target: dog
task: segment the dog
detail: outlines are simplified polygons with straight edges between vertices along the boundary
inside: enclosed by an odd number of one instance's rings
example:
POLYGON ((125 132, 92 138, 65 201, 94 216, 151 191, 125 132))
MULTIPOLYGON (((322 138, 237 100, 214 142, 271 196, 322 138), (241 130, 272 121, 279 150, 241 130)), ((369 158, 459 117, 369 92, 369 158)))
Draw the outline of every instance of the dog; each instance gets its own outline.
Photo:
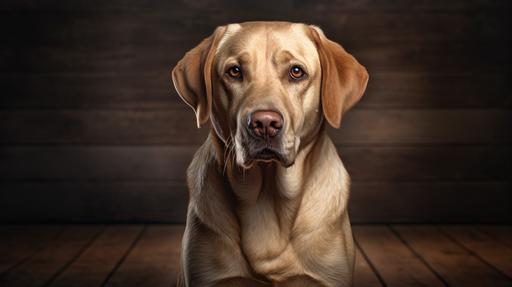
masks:
POLYGON ((360 99, 365 91, 369 76, 365 68, 339 45, 326 37, 320 28, 311 25, 283 22, 247 22, 218 27, 213 34, 184 55, 171 72, 172 81, 181 99, 195 111, 198 127, 209 122, 211 126, 209 136, 196 153, 187 171, 189 201, 186 226, 182 241, 180 272, 177 286, 351 286, 355 252, 347 208, 350 180, 333 143, 326 133, 326 124, 339 128, 344 113, 360 99))

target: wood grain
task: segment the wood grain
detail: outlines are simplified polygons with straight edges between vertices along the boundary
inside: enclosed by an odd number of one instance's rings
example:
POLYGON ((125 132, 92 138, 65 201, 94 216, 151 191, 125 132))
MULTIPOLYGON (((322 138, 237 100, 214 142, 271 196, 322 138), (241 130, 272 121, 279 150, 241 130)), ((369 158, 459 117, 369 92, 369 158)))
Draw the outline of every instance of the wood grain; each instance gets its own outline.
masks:
POLYGON ((104 281, 133 244, 142 230, 143 226, 139 225, 122 225, 120 226, 109 226, 83 253, 52 282, 49 286, 54 287, 80 287, 101 286, 104 281))
POLYGON ((494 239, 506 245, 510 248, 512 248, 512 227, 505 225, 486 225, 484 226, 478 226, 478 229, 482 231, 490 236, 494 239))
POLYGON ((48 242, 56 237, 63 229, 61 226, 47 225, 27 225, 23 226, 3 225, 0 228, 0 278, 4 276, 4 274, 30 258, 30 256, 42 248, 48 242))
POLYGON ((0 286, 15 286, 19 287, 26 286, 42 286, 52 281, 55 276, 59 274, 65 267, 77 257, 103 228, 102 226, 94 225, 88 226, 72 226, 68 228, 54 240, 47 243, 43 249, 39 251, 22 264, 11 270, 0 279, 0 286))
POLYGON ((363 257, 359 248, 357 248, 356 253, 354 273, 353 282, 353 286, 368 287, 378 287, 382 286, 377 276, 370 266, 367 260, 363 257))
MULTIPOLYGON (((179 98, 171 84, 168 71, 145 72, 129 70, 114 74, 64 74, 60 75, 44 74, 37 75, 15 74, 3 75, 0 86, 5 96, 0 99, 0 108, 5 109, 76 109, 106 109, 110 110, 170 109, 177 107, 187 110, 189 109, 179 98), (43 98, 40 91, 46 91, 43 98)), ((418 109, 477 108, 512 108, 512 100, 508 92, 511 87, 508 73, 483 74, 459 73, 447 73, 373 72, 364 96, 354 109, 401 109, 414 108, 418 109)))
MULTIPOLYGON (((206 1, 195 2, 175 1, 171 2, 167 1, 158 1, 114 0, 106 2, 99 0, 75 0, 63 2, 56 0, 50 0, 44 3, 34 0, 26 0, 21 2, 14 0, 6 0, 1 3, 0 7, 0 11, 57 11, 61 12, 78 11, 101 11, 108 12, 140 10, 146 10, 144 9, 165 11, 180 8, 185 8, 201 10, 212 8, 223 7, 238 9, 242 7, 249 8, 260 7, 256 4, 266 2, 240 2, 232 3, 226 0, 210 2, 206 1), (228 2, 232 6, 226 5, 228 2)), ((281 9, 285 6, 292 7, 301 5, 295 8, 309 9, 314 12, 345 10, 352 12, 356 11, 365 10, 380 11, 384 12, 397 11, 441 12, 460 11, 471 11, 477 9, 494 9, 510 7, 510 2, 505 0, 497 1, 473 0, 458 0, 448 1, 436 0, 425 2, 412 2, 405 0, 401 0, 390 2, 380 0, 374 1, 356 0, 348 2, 342 1, 335 1, 336 5, 328 5, 333 2, 327 0, 315 1, 290 1, 288 0, 279 5, 269 5, 259 9, 281 9)))
POLYGON ((352 219, 361 222, 508 222, 512 220, 510 187, 512 175, 511 90, 511 2, 506 0, 404 1, 365 0, 345 1, 185 1, 81 0, 59 1, 8 0, 0 2, 0 31, 3 43, 0 50, 0 222, 182 222, 186 206, 185 171, 195 151, 207 135, 207 129, 196 130, 193 115, 171 87, 169 71, 182 56, 220 25, 251 20, 281 20, 310 23, 320 26, 331 39, 338 42, 368 68, 370 79, 366 94, 358 105, 345 116, 340 130, 329 130, 354 183, 351 206, 352 219))
MULTIPOLYGON (((354 287, 389 286, 430 286, 439 284, 436 278, 443 282, 445 286, 508 286, 503 277, 491 272, 503 263, 510 265, 506 260, 509 255, 495 253, 492 257, 499 260, 485 263, 482 251, 492 248, 499 251, 505 248, 502 242, 482 230, 493 230, 502 235, 501 239, 510 239, 511 225, 392 225, 376 225, 354 225, 353 229, 358 243, 363 243, 364 249, 357 248, 354 281, 354 287), (432 280, 429 270, 442 270, 432 280), (381 274, 384 280, 381 285, 375 274, 381 274), (472 244, 461 246, 463 242, 472 244), (368 254, 371 261, 365 259, 368 254), (392 285, 393 280, 399 281, 392 285)), ((72 234, 85 235, 94 228, 105 231, 100 234, 77 256, 60 269, 59 276, 48 284, 36 284, 38 286, 174 286, 175 272, 178 267, 177 251, 180 247, 180 239, 183 233, 183 225, 113 225, 106 228, 96 225, 80 226, 58 225, 4 225, 0 230, 0 243, 20 241, 29 246, 39 247, 41 237, 28 235, 45 233, 49 234, 72 227, 72 234), (103 285, 100 278, 106 279, 103 285)), ((56 251, 37 255, 37 261, 26 275, 41 274, 59 257, 54 254, 70 248, 69 235, 67 240, 57 236, 45 244, 47 249, 51 246, 56 251)), ((26 286, 22 284, 7 285, 3 280, 1 286, 26 286)), ((2 243, 0 250, 6 251, 2 243)))
POLYGON ((354 237, 369 259, 379 272, 387 286, 444 286, 442 281, 440 281, 432 271, 412 252, 387 228, 383 226, 367 225, 362 226, 353 226, 354 237))
POLYGON ((510 248, 496 240, 472 226, 462 225, 450 226, 442 226, 441 229, 450 237, 476 256, 480 258, 488 264, 494 267, 507 277, 512 280, 512 248, 510 248))
POLYGON ((184 223, 188 201, 188 194, 185 183, 177 183, 161 181, 151 182, 103 182, 77 181, 51 182, 32 182, 4 183, 0 184, 0 217, 5 222, 15 223, 26 222, 78 222, 83 223, 106 222, 130 223, 135 222, 151 222, 184 223), (51 210, 48 206, 52 206, 51 210))
MULTIPOLYGON (((0 140, 4 144, 87 144, 118 145, 170 144, 177 145, 202 145, 209 131, 208 127, 197 130, 194 112, 187 107, 180 106, 156 111, 133 111, 99 110, 87 111, 79 110, 23 111, 0 111, 0 130, 4 136, 0 140)), ((487 109, 483 110, 410 110, 406 109, 388 110, 354 110, 344 116, 341 130, 329 129, 329 133, 335 144, 501 144, 512 143, 512 133, 508 125, 512 122, 512 110, 487 109)))
MULTIPOLYGON (((3 147, 0 151, 0 179, 7 180, 158 180, 184 181, 186 169, 197 147, 171 146, 53 146, 27 146, 25 147, 3 147)), ((507 146, 429 146, 407 147, 385 146, 339 146, 340 156, 354 181, 508 181, 511 175, 512 149, 507 146)))
POLYGON ((175 284, 177 276, 179 257, 179 253, 181 237, 184 230, 182 226, 151 225, 146 229, 138 243, 128 255, 114 274, 104 285, 112 287, 117 286, 127 287, 134 286, 152 286, 156 287, 163 286, 167 287, 175 284))
POLYGON ((150 71, 167 71, 187 50, 196 45, 217 26, 230 22, 241 22, 251 20, 285 20, 315 23, 323 27, 329 37, 341 43, 371 70, 409 70, 421 72, 439 70, 464 72, 469 69, 476 71, 506 71, 512 57, 505 52, 510 50, 510 37, 506 28, 510 21, 506 13, 500 10, 479 10, 444 13, 383 13, 381 11, 354 13, 333 9, 315 12, 290 6, 288 11, 267 11, 263 9, 233 10, 235 6, 231 5, 214 13, 206 13, 198 9, 164 11, 111 13, 106 15, 102 13, 46 13, 42 10, 35 18, 29 13, 10 13, 2 17, 4 23, 20 23, 15 33, 7 29, 3 33, 12 46, 0 49, 0 73, 115 73, 127 70, 150 71), (192 16, 202 16, 189 27, 181 25, 192 16), (36 26, 37 30, 29 29, 36 26), (293 8, 295 13, 290 15, 293 8))
POLYGON ((361 223, 368 222, 440 222, 462 222, 466 223, 485 222, 501 222, 506 223, 512 221, 512 196, 510 192, 512 186, 511 182, 434 182, 430 181, 424 182, 357 182, 352 183, 349 208, 352 221, 361 223))
POLYGON ((512 281, 474 256, 442 234, 436 227, 430 226, 393 226, 407 243, 443 277, 450 286, 510 286, 512 281))
MULTIPOLYGON (((42 182, 13 182, 0 184, 0 218, 9 223, 52 222, 58 221, 90 223, 97 222, 120 222, 124 223, 139 222, 184 223, 188 199, 188 194, 185 183, 158 181, 105 182, 99 181, 44 181, 42 182)), ((354 181, 352 185, 349 206, 351 221, 356 223, 373 222, 461 222, 472 223, 479 222, 504 223, 512 221, 511 208, 511 183, 502 182, 366 182, 354 181)))

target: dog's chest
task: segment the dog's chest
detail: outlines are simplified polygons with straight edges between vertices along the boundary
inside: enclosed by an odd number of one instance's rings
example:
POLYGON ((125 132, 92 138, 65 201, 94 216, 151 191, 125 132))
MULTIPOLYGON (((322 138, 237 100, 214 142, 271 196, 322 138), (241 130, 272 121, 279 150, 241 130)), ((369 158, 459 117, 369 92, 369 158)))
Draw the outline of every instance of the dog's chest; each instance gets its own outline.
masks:
POLYGON ((280 280, 300 273, 299 266, 299 261, 290 236, 293 228, 294 222, 300 203, 299 195, 301 186, 294 181, 290 182, 290 178, 300 178, 301 168, 290 168, 285 177, 278 169, 271 172, 267 170, 255 169, 246 173, 243 181, 231 181, 232 187, 239 200, 239 206, 237 213, 240 223, 241 247, 254 271, 273 280, 280 280))
POLYGON ((280 280, 299 273, 298 263, 298 259, 290 237, 293 221, 292 206, 278 205, 269 198, 261 198, 256 204, 249 206, 245 206, 243 211, 239 213, 241 224, 241 237, 242 249, 254 271, 265 276, 273 280, 280 280))

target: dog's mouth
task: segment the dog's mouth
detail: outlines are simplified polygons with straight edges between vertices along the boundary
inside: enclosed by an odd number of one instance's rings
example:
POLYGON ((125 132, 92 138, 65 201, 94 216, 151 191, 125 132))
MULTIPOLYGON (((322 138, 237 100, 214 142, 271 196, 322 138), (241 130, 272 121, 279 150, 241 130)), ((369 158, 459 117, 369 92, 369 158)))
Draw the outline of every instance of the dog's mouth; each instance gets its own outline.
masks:
POLYGON ((253 151, 248 154, 247 161, 248 165, 252 165, 252 163, 257 162, 262 162, 267 163, 276 162, 281 164, 285 167, 289 167, 289 166, 293 165, 293 161, 291 161, 279 150, 274 148, 268 147, 264 147, 253 151))
POLYGON ((237 144, 236 146, 237 154, 237 161, 239 165, 245 169, 249 169, 256 163, 270 164, 275 163, 279 164, 284 167, 287 168, 293 165, 295 161, 295 152, 292 151, 283 146, 282 137, 261 139, 253 136, 249 133, 244 133, 240 140, 236 140, 237 144))
POLYGON ((264 148, 257 151, 253 157, 253 159, 258 160, 278 160, 280 161, 283 157, 281 153, 271 148, 264 148))

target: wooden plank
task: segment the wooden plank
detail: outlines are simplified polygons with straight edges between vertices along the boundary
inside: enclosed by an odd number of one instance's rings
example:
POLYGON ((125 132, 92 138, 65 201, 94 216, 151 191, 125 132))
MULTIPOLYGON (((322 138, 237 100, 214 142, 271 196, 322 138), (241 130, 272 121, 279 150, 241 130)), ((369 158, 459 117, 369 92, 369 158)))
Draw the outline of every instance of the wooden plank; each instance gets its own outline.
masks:
MULTIPOLYGON (((82 74, 42 75, 11 74, 1 76, 0 87, 6 96, 0 99, 0 108, 36 109, 165 109, 177 107, 187 109, 186 105, 181 101, 172 86, 167 72, 158 71, 151 72, 129 71, 111 75, 82 74)), ((426 73, 378 72, 371 71, 371 78, 364 96, 354 109, 370 108, 374 109, 419 108, 512 108, 512 99, 507 95, 510 89, 509 74, 467 74, 426 73)))
POLYGON ((463 225, 450 225, 446 226, 441 226, 442 230, 450 237, 476 256, 498 270, 507 277, 512 280, 512 248, 507 247, 488 235, 480 231, 473 226, 463 225))
POLYGON ((194 113, 185 106, 156 111, 77 111, 22 111, 18 112, 0 111, 0 130, 3 136, 0 143, 45 143, 68 144, 121 144, 125 145, 136 144, 166 144, 197 145, 204 142, 209 131, 207 127, 198 130, 194 113), (27 129, 34 132, 27 133, 27 129))
POLYGON ((83 254, 82 254, 49 286, 54 287, 78 287, 101 286, 104 281, 129 250, 129 249, 141 233, 143 226, 139 225, 121 225, 119 226, 111 226, 95 240, 83 254))
POLYGON ((509 74, 481 74, 461 73, 457 74, 437 73, 427 73, 379 72, 370 71, 370 78, 365 94, 361 100, 354 109, 363 108, 475 108, 508 108, 512 106, 512 99, 507 95, 510 89, 509 74))
MULTIPOLYGON (((184 30, 183 23, 187 18, 198 13, 189 9, 188 13, 179 10, 177 2, 176 7, 171 11, 162 12, 161 10, 146 11, 142 10, 105 13, 100 13, 89 11, 73 11, 62 13, 55 11, 41 11, 37 13, 15 12, 2 13, 1 25, 9 22, 18 24, 15 31, 0 26, 0 30, 5 34, 7 47, 27 48, 31 44, 35 46, 75 49, 82 52, 103 51, 111 50, 115 47, 130 46, 130 48, 139 48, 148 47, 155 44, 162 46, 181 47, 179 40, 188 42, 204 38, 213 32, 215 27, 208 17, 203 17, 184 30), (29 29, 38 23, 37 34, 29 29), (25 34, 22 38, 18 33, 25 34)), ((171 50, 167 52, 171 54, 176 50, 171 50)))
MULTIPOLYGON (((53 10, 47 11, 41 10, 37 13, 15 12, 2 13, 1 24, 18 22, 17 33, 4 26, 0 27, 9 46, 27 47, 31 44, 35 46, 56 46, 77 48, 82 45, 87 48, 107 47, 111 48, 130 45, 136 47, 146 47, 156 44, 166 47, 170 44, 181 46, 179 40, 198 42, 203 38, 212 33, 215 27, 227 23, 211 15, 205 15, 201 18, 183 25, 188 17, 201 14, 197 9, 180 9, 177 2, 171 11, 165 11, 161 9, 129 10, 106 13, 100 13, 89 11, 71 11, 63 13, 53 10), (37 34, 29 29, 37 25, 37 34)), ((309 19, 324 28, 326 35, 345 44, 349 43, 352 48, 378 44, 400 48, 397 44, 403 44, 407 42, 410 46, 419 48, 418 43, 430 44, 437 43, 447 44, 446 49, 454 48, 461 49, 459 45, 468 43, 471 39, 479 44, 485 44, 474 47, 468 45, 467 50, 476 51, 495 46, 502 35, 509 38, 507 27, 501 27, 497 24, 511 23, 502 9, 476 9, 470 12, 464 11, 453 11, 446 13, 404 12, 362 11, 355 13, 334 7, 320 13, 314 13, 297 5, 294 9, 297 16, 302 16, 307 24, 309 19), (493 31, 485 29, 484 25, 491 26, 493 31), (358 40, 357 34, 366 37, 358 40), (483 38, 488 43, 478 43, 483 38), (385 28, 393 25, 393 29, 385 28)), ((261 9, 252 9, 251 15, 241 13, 237 22, 253 19, 268 11, 261 9)), ((293 20, 295 15, 283 15, 283 20, 293 20)), ((323 9, 323 5, 317 5, 311 9, 323 9)), ((221 9, 231 10, 233 5, 221 9)), ((474 59, 475 64, 482 59, 474 59)), ((178 52, 169 49, 168 53, 178 52)))
POLYGON ((135 222, 153 222, 180 223, 185 221, 188 198, 188 194, 185 183, 159 182, 71 182, 32 182, 0 183, 0 216, 2 222, 19 223, 44 222, 73 222, 77 223, 116 222, 128 223, 135 222))
POLYGON ((171 8, 182 8, 186 7, 193 8, 189 5, 185 6, 180 2, 176 1, 171 2, 167 1, 134 1, 130 0, 126 1, 109 1, 108 3, 103 1, 96 1, 86 2, 88 1, 75 0, 64 3, 59 1, 51 0, 45 5, 31 0, 22 2, 9 0, 0 4, 0 11, 21 11, 28 12, 35 11, 39 12, 43 11, 66 12, 78 11, 101 12, 108 12, 140 10, 144 11, 148 9, 153 10, 174 10, 171 8))
POLYGON ((450 286, 510 286, 512 281, 484 263, 448 238, 439 231, 436 227, 430 226, 393 226, 400 235, 422 258, 428 262, 430 266, 444 278, 450 286))
POLYGON ((56 237, 62 230, 62 226, 50 225, 25 225, 21 226, 17 225, 2 225, 0 228, 0 278, 11 269, 22 263, 26 260, 33 254, 39 250, 52 239, 56 237))
MULTIPOLYGON (((19 1, 13 0, 6 0, 1 3, 0 7, 0 11, 57 11, 62 12, 77 11, 101 11, 106 12, 140 10, 157 10, 164 11, 177 9, 175 7, 201 10, 206 9, 210 9, 214 10, 219 7, 223 7, 227 9, 240 9, 240 12, 247 12, 248 8, 254 10, 255 8, 264 9, 279 9, 286 14, 291 11, 282 11, 283 5, 267 5, 266 1, 257 2, 262 5, 260 7, 252 2, 243 2, 215 1, 214 3, 206 2, 188 3, 161 1, 110 1, 106 2, 100 0, 92 1, 76 0, 63 2, 54 0, 50 0, 42 4, 38 1, 32 0, 19 1)), ((360 1, 340 2, 335 5, 325 5, 332 3, 328 1, 306 1, 300 2, 301 6, 293 5, 294 1, 283 1, 289 8, 304 9, 304 10, 315 9, 310 11, 319 12, 330 11, 329 8, 353 12, 364 10, 374 10, 386 12, 393 11, 401 11, 416 12, 414 11, 431 12, 468 11, 485 8, 505 8, 510 6, 508 1, 462 0, 452 1, 448 1, 437 0, 425 2, 411 2, 402 0, 390 2, 386 1, 360 1)), ((274 3, 269 0, 268 3, 274 3)))
POLYGON ((484 225, 482 226, 478 226, 478 229, 484 232, 496 240, 504 244, 510 248, 512 248, 512 227, 509 225, 484 225))
MULTIPOLYGON (((120 182, 45 181, 43 182, 0 182, 0 216, 2 222, 15 223, 56 222, 69 222, 90 223, 99 222, 124 223, 139 222, 184 223, 189 196, 184 183, 178 183, 162 181, 120 182)), ((360 223, 399 222, 442 222, 468 223, 501 222, 506 223, 512 221, 511 207, 511 196, 512 183, 508 182, 352 182, 349 209, 352 222, 360 223)))
MULTIPOLYGON (((103 50, 72 49, 65 47, 56 47, 46 46, 34 48, 20 48, 11 50, 6 48, 0 48, 0 74, 13 73, 43 74, 48 73, 105 73, 109 74, 138 69, 145 72, 149 72, 157 70, 167 73, 170 69, 183 55, 187 51, 199 43, 202 38, 198 37, 195 41, 191 41, 169 44, 157 50, 152 47, 136 47, 124 46, 103 50)), ((419 44, 410 46, 390 43, 386 46, 375 44, 368 44, 362 47, 354 47, 358 43, 347 43, 348 41, 336 40, 345 43, 351 53, 371 71, 398 71, 409 70, 414 73, 430 72, 431 73, 443 69, 450 72, 461 72, 472 71, 476 73, 505 72, 511 60, 504 50, 511 47, 491 46, 500 50, 493 52, 489 46, 483 51, 471 49, 464 50, 464 47, 470 47, 471 43, 453 44, 445 48, 448 43, 437 43, 430 45, 419 44), (476 54, 479 54, 474 65, 469 64, 476 54)))
POLYGON ((160 180, 184 181, 186 169, 198 147, 179 147, 157 146, 146 147, 128 146, 116 146, 112 147, 17 147, 10 148, 4 147, 0 150, 0 178, 20 180, 33 179, 47 180, 51 179, 72 180, 160 180))
MULTIPOLYGON (((0 129, 2 136, 0 143, 7 144, 101 144, 105 145, 162 144, 201 145, 209 131, 208 127, 197 130, 195 116, 190 108, 183 106, 161 110, 127 111, 107 110, 103 111, 61 110, 0 111, 0 129)), ((345 116, 340 130, 329 128, 329 133, 336 144, 493 144, 512 143, 512 134, 508 124, 512 122, 512 110, 396 110, 375 110, 353 110, 345 116)))
POLYGON ((512 182, 388 182, 352 182, 349 207, 352 222, 394 222, 398 223, 411 222, 435 222, 444 223, 451 222, 455 223, 498 222, 506 223, 512 221, 512 195, 510 191, 512 187, 512 182))
POLYGON ((126 71, 122 73, 110 75, 85 74, 59 75, 17 75, 13 74, 1 76, 0 86, 7 96, 0 99, 0 108, 51 109, 57 108, 70 109, 164 109, 176 107, 187 109, 186 104, 182 102, 172 86, 169 71, 148 72, 126 71), (40 94, 44 92, 44 98, 40 94))
MULTIPOLYGON (((186 169, 198 147, 192 146, 101 146, 27 146, 21 147, 3 146, 0 150, 0 179, 7 180, 154 180, 184 181, 186 169)), ((342 159, 354 181, 460 181, 464 180, 479 181, 508 181, 511 177, 512 148, 508 146, 455 146, 340 146, 338 150, 342 159)))
MULTIPOLYGON (((225 24, 225 20, 199 13, 193 10, 186 12, 176 9, 173 13, 159 11, 151 13, 114 13, 108 14, 96 13, 57 14, 52 12, 34 17, 32 13, 10 13, 2 17, 5 28, 12 23, 20 23, 17 30, 4 28, 4 38, 9 45, 0 49, 0 73, 116 73, 128 70, 149 71, 169 71, 169 64, 174 64, 187 50, 196 45, 218 25, 225 24), (183 29, 182 23, 194 15, 203 15, 188 29, 183 29), (36 35, 29 27, 39 27, 36 35)), ((503 10, 476 10, 472 13, 384 13, 380 12, 356 13, 340 11, 318 14, 303 10, 284 18, 280 15, 282 20, 298 20, 318 24, 323 27, 329 37, 341 43, 372 71, 380 70, 437 71, 479 72, 484 71, 506 71, 512 59, 507 52, 510 48, 510 36, 507 29, 510 20, 503 10)), ((266 16, 272 18, 267 11, 257 9, 247 15, 240 14, 238 21, 253 20, 266 16)))
MULTIPOLYGON (((398 14, 392 13, 385 15, 378 13, 361 16, 364 20, 353 14, 341 15, 333 11, 327 14, 317 14, 318 21, 313 21, 321 26, 328 37, 340 43, 371 71, 391 70, 398 71, 408 70, 413 71, 457 71, 461 72, 472 71, 477 72, 476 66, 488 71, 504 71, 500 64, 493 67, 489 66, 499 61, 495 55, 503 55, 505 46, 510 48, 510 41, 499 48, 499 39, 494 37, 501 34, 504 39, 510 39, 504 30, 497 27, 493 36, 488 35, 484 25, 504 25, 510 23, 503 12, 489 13, 474 13, 480 16, 483 20, 466 20, 454 14, 438 14, 432 15, 426 14, 402 13, 398 14), (463 52, 464 48, 469 46, 472 38, 474 50, 463 52), (479 58, 473 67, 469 62, 476 54, 479 58), (371 21, 372 17, 383 17, 378 21, 371 21)), ((506 55, 503 62, 509 62, 510 58, 506 55)))
MULTIPOLYGON (((173 10, 154 9, 129 10, 103 13, 81 10, 62 12, 40 9, 39 13, 13 12, 3 13, 1 23, 20 21, 17 30, 28 36, 22 37, 4 27, 3 32, 10 44, 63 44, 68 38, 68 45, 80 43, 97 47, 115 44, 127 44, 148 45, 157 43, 164 45, 170 42, 176 43, 175 38, 185 38, 190 35, 194 37, 205 37, 205 33, 212 33, 215 26, 227 24, 212 15, 206 15, 187 25, 177 25, 186 21, 188 17, 202 13, 197 9, 179 9, 180 3, 174 3, 173 10), (29 27, 39 24, 38 29, 39 35, 30 34, 29 27), (79 38, 75 31, 83 32, 79 38), (98 30, 99 26, 105 29, 98 30), (62 33, 51 33, 55 31, 62 33), (166 36, 165 31, 169 32, 166 36)), ((418 11, 383 11, 361 10, 355 13, 342 9, 337 5, 316 5, 305 10, 300 4, 293 8, 296 15, 282 15, 285 20, 291 20, 297 16, 303 16, 307 24, 309 19, 317 20, 326 25, 326 34, 337 37, 342 35, 341 39, 357 40, 359 44, 390 43, 392 38, 401 43, 409 41, 412 46, 419 41, 426 42, 434 40, 455 43, 469 40, 471 36, 478 41, 481 36, 492 42, 498 40, 500 32, 506 37, 506 27, 498 27, 493 31, 482 29, 483 21, 487 20, 486 25, 506 24, 508 19, 501 9, 480 7, 470 12, 464 10, 441 13, 433 13, 418 11), (354 37, 358 32, 365 36, 364 41, 354 37), (320 13, 311 13, 311 9, 315 10, 328 8, 320 13), (494 21, 489 21, 488 17, 495 17, 494 21), (372 18, 376 21, 364 21, 372 18), (393 25, 393 29, 385 28, 393 25)), ((243 18, 255 16, 259 17, 267 11, 262 8, 240 13, 238 22, 247 20, 243 18)), ((226 12, 234 8, 232 4, 227 7, 222 7, 226 12)), ((466 47, 471 50, 476 47, 466 47)))
POLYGON ((54 276, 58 275, 63 269, 79 255, 102 229, 102 226, 72 226, 67 229, 54 240, 50 242, 41 250, 32 256, 25 262, 4 275, 0 280, 0 286, 42 286, 52 280, 54 276))
POLYGON ((408 110, 355 110, 345 115, 340 131, 330 130, 331 137, 335 143, 340 144, 461 144, 496 143, 512 141, 512 133, 508 127, 512 120, 512 112, 504 110, 408 110), (472 129, 467 129, 468 125, 472 129))
POLYGON ((356 254, 354 274, 353 281, 353 287, 373 287, 384 286, 380 282, 377 276, 370 266, 367 260, 363 257, 359 248, 356 248, 356 254))
POLYGON ((168 287, 175 283, 178 269, 180 243, 183 231, 183 226, 155 225, 150 225, 144 233, 137 244, 104 286, 121 286, 125 287, 136 286, 153 286, 155 287, 164 286, 168 287))
POLYGON ((507 147, 497 146, 473 146, 455 145, 453 146, 377 146, 369 146, 365 147, 353 146, 348 147, 340 146, 338 152, 349 173, 354 181, 454 181, 469 180, 473 181, 494 180, 501 180, 506 181, 511 178, 510 160, 512 156, 511 150, 507 147), (483 157, 487 160, 482 161, 483 157))
POLYGON ((378 271, 385 283, 390 286, 444 286, 443 282, 413 253, 385 226, 369 225, 353 226, 354 237, 369 259, 378 271))

